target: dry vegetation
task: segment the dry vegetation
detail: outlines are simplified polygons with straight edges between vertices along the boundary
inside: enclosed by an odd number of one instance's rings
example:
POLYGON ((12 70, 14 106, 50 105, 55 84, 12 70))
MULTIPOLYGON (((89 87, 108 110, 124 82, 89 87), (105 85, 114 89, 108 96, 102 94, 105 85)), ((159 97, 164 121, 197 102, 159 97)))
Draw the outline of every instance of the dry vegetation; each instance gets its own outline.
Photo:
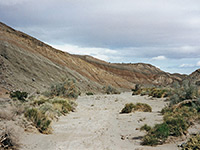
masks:
POLYGON ((151 96, 157 98, 163 98, 168 96, 170 91, 169 89, 163 88, 157 88, 154 87, 150 88, 136 88, 131 90, 133 91, 132 95, 139 95, 143 96, 146 95, 151 96))
MULTIPOLYGON (((153 127, 149 127, 148 125, 144 125, 141 129, 141 130, 145 130, 148 132, 147 133, 143 138, 142 144, 145 145, 152 145, 150 146, 162 144, 171 136, 177 137, 188 134, 187 133, 187 129, 195 123, 193 122, 198 122, 200 118, 200 99, 198 99, 198 94, 197 90, 194 85, 192 85, 188 82, 186 82, 181 85, 177 85, 180 87, 175 87, 168 92, 168 98, 167 98, 170 102, 169 106, 164 108, 161 112, 164 116, 163 117, 163 123, 159 124, 157 124, 153 127)), ((191 147, 187 149, 192 149, 191 147)))
MULTIPOLYGON (((61 115, 65 115, 70 112, 75 110, 76 105, 73 99, 77 98, 80 93, 78 89, 76 88, 75 81, 68 80, 63 83, 59 83, 51 86, 51 88, 43 95, 39 95, 28 97, 28 93, 20 91, 14 91, 9 94, 12 99, 9 103, 7 102, 5 106, 0 106, 5 108, 0 109, 0 120, 5 121, 15 121, 19 126, 23 126, 25 129, 29 125, 34 127, 41 133, 46 134, 50 134, 52 131, 51 125, 52 121, 56 121, 61 115)), ((16 136, 13 136, 12 131, 6 130, 0 134, 0 149, 17 149, 18 145, 14 140, 16 136)))
POLYGON ((18 139, 16 135, 14 135, 14 133, 13 129, 10 129, 6 128, 5 130, 1 131, 0 132, 0 149, 3 150, 18 150, 19 148, 19 143, 17 139, 18 139))
POLYGON ((121 113, 129 113, 137 111, 146 112, 151 112, 152 110, 151 106, 147 105, 149 104, 139 103, 134 104, 132 103, 128 103, 130 104, 126 104, 125 106, 121 111, 121 113))
POLYGON ((51 86, 50 90, 44 93, 45 96, 40 96, 33 98, 29 102, 29 106, 25 111, 24 115, 27 119, 27 120, 32 122, 34 126, 38 129, 38 131, 42 133, 47 134, 51 133, 51 121, 57 119, 60 115, 65 115, 71 111, 74 111, 76 105, 73 99, 77 98, 80 93, 78 89, 77 89, 75 85, 75 81, 71 80, 64 81, 66 82, 56 84, 51 86))
POLYGON ((104 86, 103 88, 103 92, 104 90, 106 94, 120 94, 120 91, 119 91, 115 88, 109 85, 110 86, 104 86))
POLYGON ((199 150, 200 148, 200 135, 198 134, 196 135, 191 137, 187 142, 188 143, 183 144, 182 146, 182 150, 199 150))

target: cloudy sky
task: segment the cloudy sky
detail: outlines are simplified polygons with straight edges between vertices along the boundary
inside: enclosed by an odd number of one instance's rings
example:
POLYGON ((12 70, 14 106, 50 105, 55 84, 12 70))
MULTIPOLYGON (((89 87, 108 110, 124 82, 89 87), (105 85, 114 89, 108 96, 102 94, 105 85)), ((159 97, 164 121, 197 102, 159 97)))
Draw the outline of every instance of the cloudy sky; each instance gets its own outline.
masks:
POLYGON ((139 62, 150 63, 165 71, 173 73, 176 72, 189 74, 200 67, 200 0, 0 0, 0 21, 18 30, 20 30, 37 38, 51 45, 56 48, 75 54, 91 55, 98 58, 111 62, 119 62, 134 63, 139 62))

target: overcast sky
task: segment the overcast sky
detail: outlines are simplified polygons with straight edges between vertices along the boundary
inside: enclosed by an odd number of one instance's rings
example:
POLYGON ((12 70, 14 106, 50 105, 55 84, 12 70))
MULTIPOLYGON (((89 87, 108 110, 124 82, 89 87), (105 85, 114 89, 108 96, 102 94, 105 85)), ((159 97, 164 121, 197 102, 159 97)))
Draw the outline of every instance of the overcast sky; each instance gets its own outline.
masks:
POLYGON ((0 21, 18 30, 20 30, 37 38, 51 45, 56 48, 75 54, 91 55, 98 58, 111 62, 120 62, 135 63, 139 62, 150 63, 165 71, 172 72, 185 73, 189 74, 200 67, 200 0, 0 0, 0 21))

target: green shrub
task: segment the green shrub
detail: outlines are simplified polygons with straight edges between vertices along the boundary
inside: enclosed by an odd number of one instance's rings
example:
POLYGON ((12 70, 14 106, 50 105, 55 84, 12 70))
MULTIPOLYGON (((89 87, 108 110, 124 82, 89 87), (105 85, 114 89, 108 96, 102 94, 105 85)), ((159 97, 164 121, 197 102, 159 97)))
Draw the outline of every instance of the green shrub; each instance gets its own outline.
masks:
POLYGON ((152 129, 148 131, 148 133, 143 139, 143 144, 146 145, 155 145, 162 144, 166 140, 169 135, 171 136, 175 136, 177 137, 187 133, 187 129, 192 125, 195 120, 198 120, 199 116, 199 114, 195 108, 186 106, 181 107, 176 109, 170 108, 172 107, 167 107, 164 109, 162 111, 164 115, 164 122, 161 124, 155 125, 152 129), (152 139, 149 137, 153 137, 152 139))
POLYGON ((42 112, 35 108, 31 108, 27 110, 26 111, 24 115, 27 119, 27 120, 31 121, 36 128, 42 133, 47 134, 51 132, 50 123, 51 125, 51 120, 48 119, 42 112))
POLYGON ((144 131, 143 130, 147 131, 147 132, 151 130, 151 127, 146 124, 144 125, 140 128, 140 131, 144 131))
POLYGON ((28 93, 26 92, 16 91, 12 91, 14 92, 10 92, 10 98, 20 100, 18 101, 25 102, 27 97, 28 97, 28 93))
POLYGON ((76 86, 75 81, 73 80, 68 80, 66 81, 61 83, 57 83, 51 86, 50 90, 45 92, 44 95, 48 97, 52 97, 57 96, 68 98, 77 98, 80 94, 80 92, 76 86))
POLYGON ((177 118, 176 118, 170 117, 172 118, 168 118, 166 121, 165 119, 166 125, 167 123, 170 129, 170 135, 175 136, 177 137, 182 135, 182 134, 186 132, 189 126, 188 122, 181 117, 177 118))
MULTIPOLYGON (((164 116, 164 122, 161 124, 155 125, 148 133, 143 139, 143 144, 146 145, 155 145, 162 144, 166 140, 169 135, 172 136, 180 136, 187 133, 187 129, 192 125, 194 121, 199 120, 200 116, 199 111, 200 113, 200 100, 195 100, 199 97, 196 87, 188 82, 189 81, 185 81, 181 84, 183 85, 176 84, 174 85, 178 87, 171 90, 169 90, 168 94, 170 102, 169 106, 164 108, 161 112, 164 116)), ((156 90, 158 91, 156 93, 155 89, 149 93, 153 96, 159 96, 164 92, 162 91, 156 90)), ((192 147, 187 149, 189 150, 190 149, 194 149, 194 147, 192 147)), ((185 150, 188 148, 185 146, 185 150)), ((195 139, 198 143, 199 141, 195 139)), ((200 148, 195 148, 198 149, 200 148)))
POLYGON ((171 90, 170 94, 169 92, 169 96, 170 104, 171 106, 185 100, 192 99, 197 99, 199 96, 197 86, 194 85, 189 82, 190 81, 185 80, 180 87, 181 88, 174 88, 174 90, 171 90))
POLYGON ((196 109, 189 107, 185 106, 181 108, 179 108, 175 110, 172 109, 167 112, 164 113, 164 122, 165 122, 169 125, 170 129, 170 135, 175 136, 181 136, 181 135, 186 133, 187 130, 192 123, 198 116, 197 110, 194 110, 196 109))
POLYGON ((125 106, 121 111, 121 113, 128 113, 138 111, 147 112, 151 112, 152 110, 151 106, 147 105, 149 104, 139 103, 134 104, 132 103, 128 103, 130 104, 125 104, 125 106))
POLYGON ((87 92, 86 95, 90 96, 91 95, 95 95, 91 92, 87 92))
POLYGON ((148 134, 145 136, 144 137, 142 141, 142 145, 148 145, 155 146, 153 145, 163 144, 168 137, 169 135, 169 129, 168 124, 164 123, 160 124, 158 124, 154 126, 151 130, 149 130, 148 134))
POLYGON ((182 146, 182 150, 199 150, 200 148, 200 135, 199 134, 194 136, 193 136, 186 142, 187 143, 182 146))

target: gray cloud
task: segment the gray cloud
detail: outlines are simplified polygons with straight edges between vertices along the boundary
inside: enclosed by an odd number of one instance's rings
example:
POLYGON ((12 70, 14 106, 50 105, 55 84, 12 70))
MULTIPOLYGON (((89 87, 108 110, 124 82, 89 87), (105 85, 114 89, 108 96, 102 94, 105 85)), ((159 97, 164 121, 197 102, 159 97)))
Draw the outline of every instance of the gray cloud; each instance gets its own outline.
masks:
POLYGON ((200 0, 162 0, 158 1, 154 0, 128 0, 124 1, 118 0, 88 0, 86 1, 80 0, 14 0, 10 1, 6 0, 0 0, 0 19, 7 24, 34 36, 44 41, 54 45, 62 45, 67 44, 76 45, 80 47, 97 48, 103 48, 118 51, 119 56, 125 60, 123 61, 139 58, 152 59, 150 58, 161 56, 165 57, 169 59, 174 59, 178 60, 186 58, 196 59, 200 58, 200 0))

